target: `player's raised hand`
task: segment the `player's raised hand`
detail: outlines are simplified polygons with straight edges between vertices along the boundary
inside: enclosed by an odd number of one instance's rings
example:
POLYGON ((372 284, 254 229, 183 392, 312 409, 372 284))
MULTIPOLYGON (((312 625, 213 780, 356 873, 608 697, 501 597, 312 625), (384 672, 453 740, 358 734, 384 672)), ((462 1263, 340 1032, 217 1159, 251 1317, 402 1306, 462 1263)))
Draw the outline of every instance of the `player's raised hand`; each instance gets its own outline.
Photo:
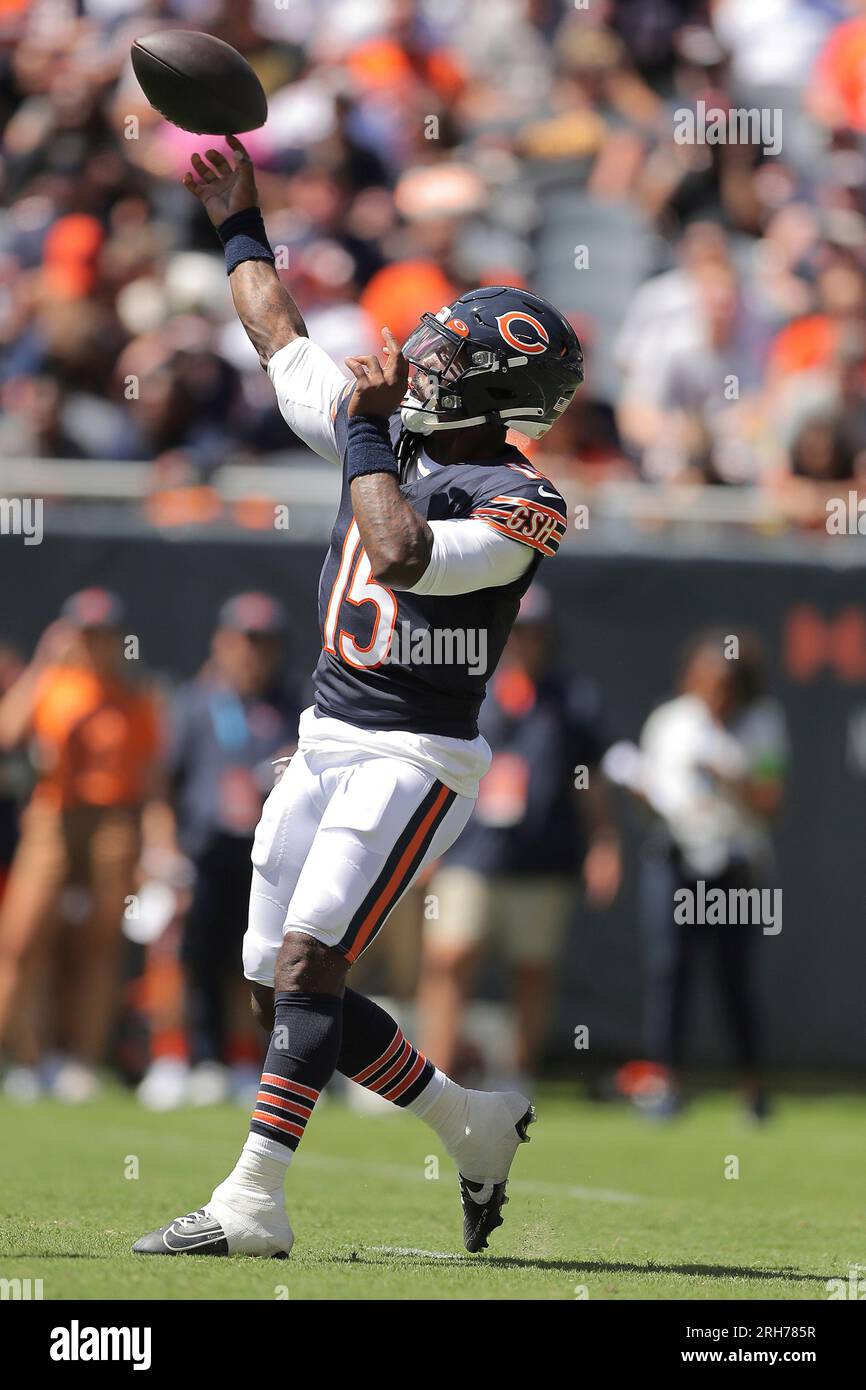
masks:
POLYGON ((406 393, 408 382, 408 364, 402 354, 399 344, 390 329, 382 328, 384 366, 375 355, 351 357, 344 360, 357 381, 348 410, 349 416, 362 415, 375 415, 387 418, 396 410, 406 393))
POLYGON ((197 152, 191 156, 193 172, 187 172, 182 179, 184 185, 199 199, 214 226, 218 226, 232 214, 259 204, 252 161, 241 141, 236 136, 228 135, 227 140, 234 154, 234 165, 221 153, 213 149, 206 150, 207 163, 197 152))

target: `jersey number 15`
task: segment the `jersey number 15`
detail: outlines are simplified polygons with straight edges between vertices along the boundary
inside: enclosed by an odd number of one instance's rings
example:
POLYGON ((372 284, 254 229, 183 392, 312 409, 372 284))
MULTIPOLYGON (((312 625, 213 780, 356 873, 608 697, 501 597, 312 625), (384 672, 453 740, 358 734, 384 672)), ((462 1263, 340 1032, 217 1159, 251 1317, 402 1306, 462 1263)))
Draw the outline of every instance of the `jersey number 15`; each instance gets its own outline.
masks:
POLYGON ((339 569, 329 599, 323 631, 324 650, 358 669, 369 669, 380 665, 387 656, 397 619, 397 599, 392 590, 374 580, 368 555, 362 544, 357 524, 353 518, 344 540, 339 569), (362 646, 350 629, 341 626, 341 617, 350 622, 356 610, 367 604, 373 605, 374 615, 370 640, 366 646, 362 646))

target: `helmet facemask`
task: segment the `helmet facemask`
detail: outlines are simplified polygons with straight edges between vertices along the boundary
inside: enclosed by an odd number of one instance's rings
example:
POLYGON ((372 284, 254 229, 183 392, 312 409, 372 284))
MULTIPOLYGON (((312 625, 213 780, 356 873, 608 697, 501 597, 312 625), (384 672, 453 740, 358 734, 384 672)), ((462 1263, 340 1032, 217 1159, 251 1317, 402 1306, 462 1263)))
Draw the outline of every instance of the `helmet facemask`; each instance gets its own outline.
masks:
POLYGON ((500 368, 497 354, 488 349, 475 347, 465 341, 468 330, 461 320, 451 320, 446 325, 428 312, 403 346, 403 355, 410 366, 409 386, 401 407, 402 424, 411 432, 426 435, 438 430, 462 428, 487 422, 495 412, 487 411, 473 417, 465 407, 462 384, 469 377, 500 368))

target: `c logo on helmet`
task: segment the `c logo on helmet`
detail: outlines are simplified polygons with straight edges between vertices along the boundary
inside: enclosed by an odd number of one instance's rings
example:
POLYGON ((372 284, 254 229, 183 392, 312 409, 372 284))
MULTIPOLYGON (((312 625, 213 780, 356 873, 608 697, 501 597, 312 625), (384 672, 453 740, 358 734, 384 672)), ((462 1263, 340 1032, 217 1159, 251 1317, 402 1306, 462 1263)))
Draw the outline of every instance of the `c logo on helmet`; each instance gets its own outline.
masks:
POLYGON ((549 345, 549 334, 540 321, 527 313, 520 311, 512 311, 497 317, 496 321, 501 336, 510 346, 528 355, 543 353, 549 345), (516 336, 512 326, 517 326, 521 336, 516 336))

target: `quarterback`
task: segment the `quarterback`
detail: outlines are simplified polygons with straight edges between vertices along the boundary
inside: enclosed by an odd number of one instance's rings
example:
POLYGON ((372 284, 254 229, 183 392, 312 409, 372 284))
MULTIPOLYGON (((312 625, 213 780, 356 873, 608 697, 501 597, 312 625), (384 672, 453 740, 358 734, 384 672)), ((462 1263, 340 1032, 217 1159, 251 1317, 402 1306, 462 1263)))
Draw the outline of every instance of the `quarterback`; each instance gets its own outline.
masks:
POLYGON ((463 1089, 422 1056, 384 1009, 346 986, 347 975, 417 875, 453 843, 468 819, 491 754, 477 727, 477 714, 520 603, 544 556, 554 556, 567 524, 566 506, 558 491, 505 441, 508 428, 537 439, 566 409, 583 376, 581 345, 566 320, 547 301, 517 288, 477 289, 422 320, 401 348, 386 327, 382 355, 347 359, 353 384, 309 338, 297 307, 276 272, 258 203, 252 165, 241 142, 230 136, 234 162, 213 150, 194 156, 184 184, 201 200, 223 244, 235 309, 272 382, 283 416, 301 441, 342 469, 342 495, 319 585, 322 650, 315 673, 315 703, 301 717, 298 750, 265 804, 253 848, 253 878, 243 960, 255 1010, 271 1037, 248 1137, 234 1169, 199 1210, 175 1219, 135 1242, 136 1253, 286 1256, 294 1243, 284 1198, 285 1176, 320 1094, 336 1070, 417 1116, 435 1131, 458 1168, 466 1249, 480 1251, 501 1221, 509 1169, 535 1113, 524 1095, 463 1089))

